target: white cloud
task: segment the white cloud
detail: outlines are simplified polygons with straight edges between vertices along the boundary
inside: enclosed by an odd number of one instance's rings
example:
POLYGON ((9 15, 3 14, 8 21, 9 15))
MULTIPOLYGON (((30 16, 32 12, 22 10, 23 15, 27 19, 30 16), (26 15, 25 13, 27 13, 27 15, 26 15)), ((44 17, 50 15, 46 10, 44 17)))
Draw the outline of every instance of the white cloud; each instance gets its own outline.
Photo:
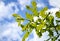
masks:
POLYGON ((21 6, 21 10, 25 10, 24 9, 26 5, 30 5, 31 0, 18 0, 18 1, 21 6))
POLYGON ((39 8, 44 7, 46 6, 42 3, 37 3, 37 7, 39 8))
POLYGON ((50 5, 51 5, 55 7, 60 8, 60 0, 49 0, 50 5))
POLYGON ((30 0, 18 0, 20 4, 20 5, 24 6, 25 5, 29 5, 30 4, 30 0))
POLYGON ((22 37, 19 36, 22 35, 24 33, 22 32, 20 27, 18 27, 18 24, 16 22, 8 23, 0 26, 4 30, 0 33, 0 39, 1 39, 1 41, 4 41, 4 39, 3 38, 5 37, 5 38, 7 38, 6 40, 12 41, 12 40, 15 40, 16 41, 18 39, 18 41, 21 41, 22 40, 22 37), (5 26, 7 26, 5 27, 5 26), (13 39, 11 40, 11 39, 13 39), (5 29, 4 28, 5 28, 5 29), (20 34, 19 34, 20 33, 20 34))
MULTIPOLYGON (((5 41, 4 39, 4 37, 8 39, 6 41, 9 40, 8 41, 16 40, 19 39, 17 40, 21 41, 22 37, 20 37, 20 35, 18 33, 22 34, 21 28, 19 28, 16 22, 12 22, 11 24, 10 22, 8 23, 9 22, 5 23, 2 25, 0 23, 0 39, 1 41, 5 41)), ((12 18, 12 14, 15 13, 17 13, 19 11, 15 3, 12 2, 5 6, 5 4, 2 0, 0 3, 0 21, 4 20, 4 18, 12 19, 10 18, 12 18), (11 8, 14 6, 15 7, 15 11, 11 8)))
POLYGON ((18 9, 15 3, 12 3, 14 2, 7 4, 9 5, 5 5, 5 4, 2 0, 0 3, 0 20, 4 20, 2 19, 5 18, 11 19, 13 13, 17 13, 18 11, 18 9), (11 8, 14 6, 15 7, 15 11, 11 8))

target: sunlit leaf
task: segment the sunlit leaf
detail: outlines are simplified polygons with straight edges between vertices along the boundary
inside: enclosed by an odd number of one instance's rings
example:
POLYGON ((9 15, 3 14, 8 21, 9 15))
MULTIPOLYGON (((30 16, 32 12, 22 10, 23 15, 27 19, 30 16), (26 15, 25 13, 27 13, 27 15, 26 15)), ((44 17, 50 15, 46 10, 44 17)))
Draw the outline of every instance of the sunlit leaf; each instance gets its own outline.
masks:
POLYGON ((14 14, 11 16, 16 17, 21 17, 17 14, 14 14))
POLYGON ((26 32, 23 37, 22 40, 22 41, 26 41, 24 40, 29 36, 29 32, 26 32))
POLYGON ((32 9, 33 15, 35 16, 39 16, 38 13, 39 12, 35 9, 32 9))
POLYGON ((26 17, 27 19, 32 20, 33 18, 33 16, 31 14, 27 13, 26 12, 26 17))
POLYGON ((35 5, 37 5, 35 1, 32 1, 32 6, 35 7, 37 6, 35 5))
POLYGON ((18 26, 22 26, 21 25, 20 23, 22 22, 18 22, 18 26))
POLYGON ((53 22, 54 17, 53 16, 49 16, 48 18, 51 24, 52 20, 53 22))
POLYGON ((43 24, 41 24, 37 26, 36 29, 39 30, 40 30, 46 26, 43 24))
POLYGON ((22 31, 24 31, 28 29, 28 25, 26 25, 22 27, 22 31))
POLYGON ((44 18, 48 15, 45 13, 48 9, 46 6, 45 8, 44 8, 41 10, 39 15, 43 17, 44 18))
POLYGON ((48 16, 46 21, 47 25, 52 26, 54 25, 54 17, 50 15, 51 16, 48 16))
POLYGON ((31 27, 28 32, 27 30, 22 39, 22 41, 26 41, 24 40, 29 36, 32 31, 31 27))
POLYGON ((60 11, 57 11, 56 13, 56 17, 60 18, 60 11))
POLYGON ((57 25, 56 29, 58 30, 56 31, 60 30, 60 25, 57 25))
POLYGON ((30 27, 31 26, 34 28, 36 28, 36 23, 30 23, 30 27))

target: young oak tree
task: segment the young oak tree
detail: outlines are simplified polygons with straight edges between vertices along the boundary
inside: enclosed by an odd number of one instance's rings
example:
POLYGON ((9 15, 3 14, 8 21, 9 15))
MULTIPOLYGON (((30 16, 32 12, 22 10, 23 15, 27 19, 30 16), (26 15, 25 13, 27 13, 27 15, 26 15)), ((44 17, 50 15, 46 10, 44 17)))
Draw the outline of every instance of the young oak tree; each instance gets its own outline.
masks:
MULTIPOLYGON (((39 35, 37 36, 41 38, 42 34, 43 33, 47 31, 49 32, 48 36, 51 37, 46 40, 47 41, 51 40, 52 41, 56 41, 56 40, 60 41, 60 40, 57 38, 59 38, 60 34, 58 31, 60 31, 60 23, 59 25, 60 20, 56 20, 56 24, 58 25, 54 25, 54 16, 50 15, 53 14, 49 12, 47 13, 45 12, 49 9, 46 7, 39 11, 37 9, 37 5, 36 7, 37 3, 34 1, 31 2, 32 6, 33 7, 27 6, 26 7, 27 9, 33 13, 31 14, 30 15, 27 11, 26 14, 26 18, 22 18, 21 16, 17 14, 13 14, 13 18, 14 16, 16 20, 17 23, 18 21, 18 26, 21 26, 23 32, 25 32, 24 37, 23 35, 22 41, 25 41, 26 37, 27 39, 28 37, 33 30, 34 28, 36 32, 37 35, 39 35), (28 24, 25 25, 21 24, 21 21, 25 21, 25 20, 30 21, 26 23, 28 24), (34 22, 34 17, 35 17, 39 18, 35 21, 34 22), (56 32, 57 34, 55 37, 53 33, 56 32)), ((57 18, 60 18, 60 11, 57 11, 55 14, 57 18)))

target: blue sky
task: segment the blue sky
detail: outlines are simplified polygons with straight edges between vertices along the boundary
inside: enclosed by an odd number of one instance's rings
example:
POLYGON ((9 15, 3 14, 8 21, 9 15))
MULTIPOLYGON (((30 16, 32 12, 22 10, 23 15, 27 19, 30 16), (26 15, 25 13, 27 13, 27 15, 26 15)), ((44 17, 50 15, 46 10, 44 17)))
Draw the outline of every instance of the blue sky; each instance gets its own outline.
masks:
MULTIPOLYGON (((25 7, 26 5, 31 5, 31 2, 32 0, 0 0, 0 41, 21 41, 22 38, 23 37, 24 33, 22 32, 20 27, 19 28, 17 22, 15 20, 12 15, 14 13, 20 14, 22 17, 25 18, 25 13, 27 10, 26 10, 26 7, 25 7)), ((46 5, 49 9, 48 11, 55 12, 58 11, 60 7, 59 3, 60 4, 60 1, 59 0, 36 0, 37 3, 37 8, 39 8, 39 10, 45 7, 46 5)), ((44 41, 44 39, 47 39, 49 37, 47 36, 48 32, 45 33, 44 32, 42 38, 38 38, 34 30, 32 32, 29 37, 26 39, 26 41, 44 41), (46 33, 47 33, 47 34, 46 33)), ((25 22, 26 23, 26 22, 25 22)))

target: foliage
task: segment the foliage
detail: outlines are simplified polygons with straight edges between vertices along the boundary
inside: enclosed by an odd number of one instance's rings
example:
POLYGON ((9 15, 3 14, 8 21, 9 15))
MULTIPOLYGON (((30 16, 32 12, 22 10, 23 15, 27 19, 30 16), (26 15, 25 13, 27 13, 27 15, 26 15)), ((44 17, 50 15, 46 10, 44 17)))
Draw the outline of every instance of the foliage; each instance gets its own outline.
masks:
MULTIPOLYGON (((38 12, 37 7, 36 8, 37 3, 34 1, 30 2, 32 3, 32 7, 28 6, 25 7, 33 13, 31 14, 30 15, 27 11, 26 14, 26 18, 23 18, 17 14, 13 14, 13 15, 18 23, 18 26, 21 26, 23 32, 25 32, 24 36, 23 37, 22 41, 26 41, 24 40, 29 36, 33 29, 35 29, 37 35, 40 37, 43 35, 41 34, 47 31, 49 32, 49 35, 47 36, 51 37, 45 41, 49 41, 51 38, 51 41, 53 41, 57 40, 60 34, 60 33, 57 32, 60 30, 60 24, 54 25, 54 16, 52 16, 50 12, 46 13, 46 11, 49 9, 46 7, 44 8, 38 12), (26 23, 28 24, 25 25, 21 24, 21 21, 24 21, 26 20, 30 21, 26 23), (36 15, 38 18, 36 21, 36 23, 33 18, 35 17, 36 15), (53 33, 56 32, 57 34, 55 37, 53 33), (41 17, 41 18, 40 19, 40 17, 41 17)), ((60 11, 57 11, 55 14, 57 18, 60 18, 60 11)), ((56 24, 57 22, 58 21, 59 24, 60 20, 57 20, 56 19, 56 24)))

